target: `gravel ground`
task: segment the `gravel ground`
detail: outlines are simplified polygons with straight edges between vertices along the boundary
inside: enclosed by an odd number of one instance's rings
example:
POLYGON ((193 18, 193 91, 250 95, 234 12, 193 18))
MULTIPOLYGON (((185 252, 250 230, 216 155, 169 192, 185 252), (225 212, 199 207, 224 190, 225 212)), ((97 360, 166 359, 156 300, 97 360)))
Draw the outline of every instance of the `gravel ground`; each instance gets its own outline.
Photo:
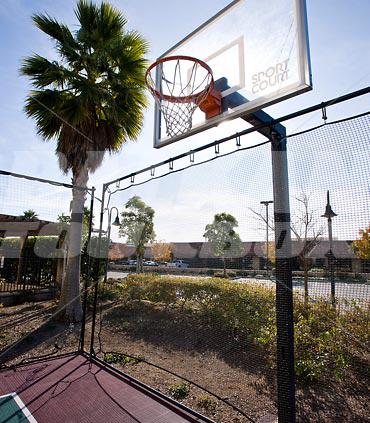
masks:
MULTIPOLYGON (((266 362, 263 351, 250 345, 237 349, 232 338, 221 330, 210 327, 186 314, 180 316, 172 311, 160 309, 143 304, 138 308, 127 310, 118 302, 105 304, 101 312, 103 319, 100 336, 96 338, 95 349, 102 358, 103 352, 116 351, 132 355, 155 364, 157 367, 132 360, 114 364, 127 373, 168 395, 171 389, 185 381, 158 368, 162 367, 201 385, 236 406, 255 422, 267 415, 276 415, 276 389, 275 372, 266 362)), ((51 301, 12 307, 0 308, 0 348, 20 340, 8 358, 13 363, 38 355, 56 352, 56 343, 61 352, 77 350, 80 325, 66 326, 54 322, 46 324, 56 305, 51 301)), ((330 383, 326 385, 298 386, 297 397, 298 422, 366 422, 369 417, 368 386, 358 375, 350 374, 343 381, 330 383)), ((190 390, 183 402, 218 422, 229 423, 243 423, 250 420, 207 392, 191 385, 190 390)), ((90 339, 90 322, 87 323, 86 340, 90 339)))

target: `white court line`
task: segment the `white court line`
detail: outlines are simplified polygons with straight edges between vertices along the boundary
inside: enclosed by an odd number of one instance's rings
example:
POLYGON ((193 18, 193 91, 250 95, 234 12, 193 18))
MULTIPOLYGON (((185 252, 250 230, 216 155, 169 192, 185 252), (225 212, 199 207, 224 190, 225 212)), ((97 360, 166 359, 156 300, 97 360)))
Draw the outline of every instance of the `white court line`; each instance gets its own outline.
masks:
POLYGON ((18 393, 13 392, 5 395, 0 396, 0 399, 11 396, 14 400, 24 415, 30 423, 37 423, 36 419, 33 417, 31 413, 21 399, 17 394, 18 393))

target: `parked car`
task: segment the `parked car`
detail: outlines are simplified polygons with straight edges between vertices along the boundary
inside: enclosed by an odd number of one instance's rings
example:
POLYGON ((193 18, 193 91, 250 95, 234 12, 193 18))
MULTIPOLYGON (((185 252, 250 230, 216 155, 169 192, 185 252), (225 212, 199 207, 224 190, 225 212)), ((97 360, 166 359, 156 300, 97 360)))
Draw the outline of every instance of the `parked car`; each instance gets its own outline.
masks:
POLYGON ((188 268, 189 266, 190 265, 182 260, 175 260, 175 261, 167 263, 167 267, 184 268, 188 268))
POLYGON ((136 265, 137 264, 137 260, 128 260, 128 265, 136 265))
POLYGON ((157 262, 153 261, 148 260, 150 261, 145 261, 144 264, 146 266, 159 266, 159 264, 157 262))

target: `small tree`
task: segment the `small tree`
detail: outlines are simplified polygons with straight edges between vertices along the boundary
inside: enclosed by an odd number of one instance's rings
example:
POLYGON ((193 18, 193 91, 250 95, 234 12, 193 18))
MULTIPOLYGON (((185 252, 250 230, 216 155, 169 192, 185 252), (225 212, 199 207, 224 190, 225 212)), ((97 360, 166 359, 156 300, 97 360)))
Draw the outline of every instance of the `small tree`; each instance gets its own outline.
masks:
POLYGON ((213 255, 217 257, 221 257, 223 261, 224 276, 227 276, 226 269, 226 257, 234 257, 239 255, 243 250, 242 242, 238 233, 236 233, 234 228, 238 227, 238 223, 235 217, 230 214, 225 213, 215 214, 213 222, 205 227, 205 233, 203 235, 210 244, 213 255))
POLYGON ((309 294, 308 287, 308 279, 309 261, 307 256, 314 246, 318 244, 320 238, 323 232, 322 226, 319 226, 316 218, 315 211, 311 209, 310 202, 310 196, 305 193, 302 193, 295 198, 299 205, 298 210, 295 214, 295 217, 291 225, 291 229, 297 240, 301 245, 298 257, 300 262, 303 267, 304 275, 304 297, 305 303, 307 303, 309 294))
POLYGON ((364 260, 369 260, 370 258, 370 225, 369 227, 363 230, 359 230, 359 236, 352 244, 352 248, 353 248, 356 255, 360 258, 364 260))
MULTIPOLYGON (((295 211, 292 217, 291 230, 301 248, 298 255, 298 259, 304 271, 304 294, 305 302, 308 302, 308 278, 309 260, 307 256, 309 252, 318 243, 324 229, 318 224, 316 211, 311 208, 310 201, 310 195, 303 192, 294 198, 298 203, 298 207, 295 211)), ((263 224, 260 229, 265 230, 267 224, 273 232, 275 229, 273 216, 270 217, 268 223, 264 214, 260 212, 250 209, 255 215, 258 221, 259 221, 263 224)), ((269 248, 269 258, 275 258, 275 248, 269 248)))
POLYGON ((154 217, 155 211, 149 206, 138 196, 135 196, 129 199, 125 205, 125 210, 121 214, 121 223, 119 231, 119 236, 126 237, 127 243, 132 243, 135 247, 135 251, 137 258, 137 265, 136 269, 138 273, 143 273, 143 260, 146 244, 154 240, 155 236, 153 219, 154 217))
POLYGON ((151 247, 154 260, 160 262, 164 262, 172 260, 173 256, 172 247, 172 245, 163 241, 157 241, 153 243, 151 247))

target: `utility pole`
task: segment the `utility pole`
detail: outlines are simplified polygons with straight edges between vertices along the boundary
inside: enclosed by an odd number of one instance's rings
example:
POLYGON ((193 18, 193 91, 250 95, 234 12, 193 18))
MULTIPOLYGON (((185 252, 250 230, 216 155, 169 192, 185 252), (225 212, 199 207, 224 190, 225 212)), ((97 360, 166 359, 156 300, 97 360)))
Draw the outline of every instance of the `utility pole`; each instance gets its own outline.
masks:
POLYGON ((274 203, 271 200, 269 201, 262 201, 259 203, 265 205, 266 209, 266 265, 267 275, 269 275, 269 230, 269 205, 274 203))

